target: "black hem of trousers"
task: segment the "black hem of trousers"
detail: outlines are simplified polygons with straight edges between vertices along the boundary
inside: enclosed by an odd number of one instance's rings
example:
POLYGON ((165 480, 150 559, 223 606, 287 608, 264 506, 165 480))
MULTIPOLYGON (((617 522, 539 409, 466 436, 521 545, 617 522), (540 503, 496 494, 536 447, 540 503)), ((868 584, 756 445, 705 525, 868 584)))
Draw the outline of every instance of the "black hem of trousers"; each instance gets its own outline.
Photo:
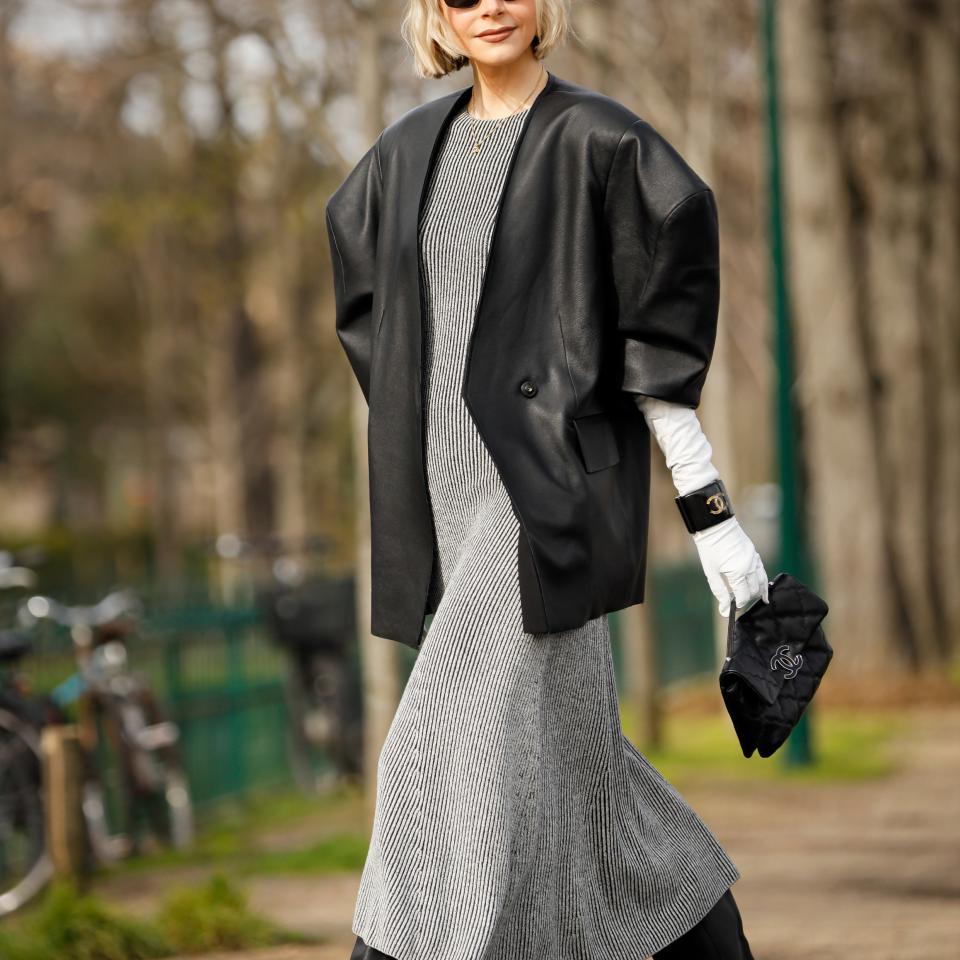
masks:
POLYGON ((731 889, 727 889, 715 905, 694 927, 653 955, 653 960, 755 960, 745 935, 741 916, 731 889))
POLYGON ((354 946, 349 958, 349 960, 393 960, 395 959, 385 954, 373 947, 366 945, 362 938, 358 935, 354 946))

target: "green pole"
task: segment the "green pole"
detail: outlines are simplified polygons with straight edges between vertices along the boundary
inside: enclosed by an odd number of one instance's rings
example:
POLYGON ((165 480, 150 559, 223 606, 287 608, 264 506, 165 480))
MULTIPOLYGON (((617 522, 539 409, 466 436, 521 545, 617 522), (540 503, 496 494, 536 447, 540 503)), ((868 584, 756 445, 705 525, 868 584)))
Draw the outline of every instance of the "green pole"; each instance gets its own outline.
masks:
MULTIPOLYGON (((776 0, 762 0, 761 13, 762 46, 764 58, 765 100, 767 123, 767 162, 771 283, 775 329, 775 348, 777 376, 775 423, 777 458, 781 492, 779 569, 788 570, 807 584, 811 583, 804 533, 803 512, 804 499, 798 461, 802 453, 796 441, 799 423, 792 399, 793 361, 782 190, 782 169, 780 151, 780 122, 777 80, 776 0)), ((809 725, 810 711, 809 707, 784 745, 782 759, 787 766, 810 765, 813 761, 809 725)))

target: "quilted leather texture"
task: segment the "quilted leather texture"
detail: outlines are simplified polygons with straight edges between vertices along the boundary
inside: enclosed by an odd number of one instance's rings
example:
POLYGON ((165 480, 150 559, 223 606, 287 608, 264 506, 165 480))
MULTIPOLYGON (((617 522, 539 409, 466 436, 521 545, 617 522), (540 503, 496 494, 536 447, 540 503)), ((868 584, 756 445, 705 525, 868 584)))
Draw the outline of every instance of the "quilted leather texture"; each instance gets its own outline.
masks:
POLYGON ((725 661, 719 676, 721 692, 745 757, 750 757, 755 749, 761 757, 769 757, 783 744, 809 704, 834 654, 820 624, 829 609, 826 602, 790 573, 782 571, 769 581, 768 602, 758 601, 737 619, 735 615, 735 605, 731 604, 725 661))

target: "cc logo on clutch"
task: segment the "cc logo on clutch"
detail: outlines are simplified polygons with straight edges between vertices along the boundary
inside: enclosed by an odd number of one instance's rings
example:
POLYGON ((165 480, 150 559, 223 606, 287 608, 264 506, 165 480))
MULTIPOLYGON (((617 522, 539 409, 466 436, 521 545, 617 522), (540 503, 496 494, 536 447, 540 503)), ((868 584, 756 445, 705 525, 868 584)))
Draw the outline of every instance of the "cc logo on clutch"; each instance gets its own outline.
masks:
POLYGON ((803 662, 803 658, 801 654, 792 655, 788 644, 782 644, 777 649, 770 661, 770 669, 774 672, 781 667, 785 669, 784 679, 792 679, 800 671, 803 662))

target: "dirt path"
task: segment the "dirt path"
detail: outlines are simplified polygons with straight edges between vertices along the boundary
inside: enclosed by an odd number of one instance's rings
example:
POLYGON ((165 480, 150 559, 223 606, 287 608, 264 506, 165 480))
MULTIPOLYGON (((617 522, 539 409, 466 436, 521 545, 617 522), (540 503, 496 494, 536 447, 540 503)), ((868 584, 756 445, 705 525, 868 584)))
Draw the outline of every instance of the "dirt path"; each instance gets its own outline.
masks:
MULTIPOLYGON (((887 780, 852 784, 728 783, 686 787, 683 795, 706 820, 744 874, 733 889, 757 960, 956 960, 960 954, 960 708, 956 705, 916 711, 911 724, 893 745, 902 767, 887 780)), ((325 946, 276 949, 245 954, 243 960, 347 960, 354 938, 349 928, 359 875, 348 874, 328 878, 280 877, 257 878, 247 883, 251 905, 288 926, 325 937, 325 946)))
POLYGON ((741 906, 748 938, 757 948, 757 960, 850 960, 956 960, 960 955, 960 711, 955 707, 915 713, 915 725, 896 740, 895 748, 901 769, 887 780, 841 785, 768 784, 701 797, 687 794, 697 807, 703 807, 744 874, 733 890, 741 906))

